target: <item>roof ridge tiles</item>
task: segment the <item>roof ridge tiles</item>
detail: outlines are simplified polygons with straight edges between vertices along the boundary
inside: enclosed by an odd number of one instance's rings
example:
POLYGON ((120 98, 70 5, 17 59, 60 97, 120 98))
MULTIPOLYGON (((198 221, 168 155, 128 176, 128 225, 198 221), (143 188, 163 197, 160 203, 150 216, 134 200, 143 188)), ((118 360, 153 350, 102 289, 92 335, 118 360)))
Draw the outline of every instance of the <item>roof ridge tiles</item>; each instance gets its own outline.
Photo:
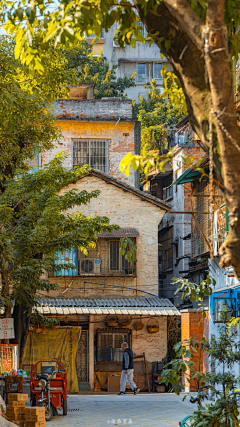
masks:
POLYGON ((103 298, 99 297, 93 298, 71 298, 67 299, 59 298, 42 298, 38 300, 38 303, 43 306, 61 307, 97 308, 97 307, 101 308, 105 307, 106 308, 110 307, 114 308, 118 307, 133 308, 141 307, 148 308, 157 308, 164 307, 175 308, 174 304, 170 300, 166 298, 150 297, 109 297, 111 296, 103 298))

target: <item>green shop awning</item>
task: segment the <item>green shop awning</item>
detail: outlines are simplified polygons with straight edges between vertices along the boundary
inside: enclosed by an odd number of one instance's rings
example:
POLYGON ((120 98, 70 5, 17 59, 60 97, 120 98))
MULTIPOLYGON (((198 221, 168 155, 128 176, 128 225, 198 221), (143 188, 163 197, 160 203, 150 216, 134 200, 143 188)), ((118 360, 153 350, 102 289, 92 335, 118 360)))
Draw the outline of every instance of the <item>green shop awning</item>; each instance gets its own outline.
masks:
POLYGON ((174 183, 173 181, 173 185, 183 184, 186 183, 191 182, 197 178, 199 178, 201 175, 201 173, 193 169, 187 169, 174 183))

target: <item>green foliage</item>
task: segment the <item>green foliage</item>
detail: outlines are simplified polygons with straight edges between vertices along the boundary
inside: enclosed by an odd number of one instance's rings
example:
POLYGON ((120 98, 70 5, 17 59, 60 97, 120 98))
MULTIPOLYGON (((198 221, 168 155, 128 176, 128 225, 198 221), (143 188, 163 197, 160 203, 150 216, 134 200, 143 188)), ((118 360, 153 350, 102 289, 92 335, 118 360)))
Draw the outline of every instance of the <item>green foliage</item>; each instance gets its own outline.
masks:
POLYGON ((130 152, 122 159, 119 165, 121 172, 127 176, 129 176, 130 166, 132 166, 133 170, 138 171, 147 175, 151 168, 155 168, 161 171, 164 171, 167 164, 172 160, 173 154, 173 150, 170 148, 169 152, 161 156, 160 157, 158 153, 150 151, 146 154, 142 155, 134 155, 130 152))
POLYGON ((164 150, 168 149, 169 135, 169 129, 176 124, 183 115, 175 105, 170 102, 166 102, 164 96, 162 96, 156 85, 156 81, 152 79, 151 85, 145 87, 149 89, 149 100, 147 100, 143 97, 140 98, 139 104, 133 103, 133 117, 141 121, 141 153, 144 157, 151 150, 157 151, 161 153, 164 150))
POLYGON ((137 245, 132 242, 132 240, 126 237, 120 239, 120 244, 119 255, 121 256, 125 256, 125 258, 128 262, 132 262, 135 263, 136 261, 136 257, 137 245))
POLYGON ((56 288, 55 283, 45 279, 47 273, 53 273, 63 268, 74 268, 68 262, 61 265, 54 263, 57 251, 61 251, 71 248, 78 248, 84 252, 95 245, 95 239, 96 233, 114 230, 118 226, 110 226, 108 218, 87 216, 81 213, 80 206, 88 203, 93 198, 97 198, 99 194, 98 189, 89 193, 85 190, 79 191, 75 189, 65 190, 70 182, 76 181, 80 176, 89 171, 89 167, 77 168, 66 170, 62 165, 66 155, 61 153, 41 170, 33 174, 22 171, 17 179, 9 179, 5 184, 5 190, 0 196, 0 213, 2 211, 0 227, 0 239, 1 257, 0 272, 2 279, 2 296, 10 301, 14 299, 16 303, 23 303, 29 312, 37 302, 36 291, 41 290, 49 291, 56 288), (78 206, 79 210, 74 213, 68 213, 72 208, 78 206))
POLYGON ((47 51, 43 61, 46 70, 44 74, 39 73, 35 71, 30 75, 29 67, 20 63, 20 61, 15 59, 13 51, 15 43, 12 39, 5 37, 0 37, 0 78, 1 82, 0 89, 0 149, 1 153, 0 162, 0 188, 5 177, 12 177, 17 168, 22 168, 26 166, 25 163, 26 158, 31 158, 38 152, 48 150, 52 147, 52 142, 58 140, 60 134, 60 130, 56 125, 56 121, 51 112, 51 101, 68 93, 67 84, 75 81, 74 73, 70 74, 66 66, 68 62, 62 57, 60 49, 47 51))
POLYGON ((188 279, 183 278, 179 277, 175 277, 171 280, 173 284, 179 284, 175 294, 181 292, 182 292, 182 299, 183 299, 189 296, 191 302, 195 301, 200 302, 204 300, 202 299, 206 296, 210 296, 212 293, 212 286, 215 287, 216 283, 215 279, 212 278, 208 276, 206 280, 203 280, 198 286, 194 283, 188 281, 188 279))
POLYGON ((173 71, 169 71, 167 66, 164 66, 161 71, 161 73, 164 78, 163 84, 164 88, 164 92, 163 97, 164 99, 168 98, 170 105, 174 105, 174 106, 178 112, 178 114, 182 114, 181 117, 187 114, 187 108, 185 96, 179 80, 176 75, 173 71))
MULTIPOLYGON (((121 47, 128 43, 136 48, 136 39, 144 44, 145 40, 138 25, 139 19, 136 8, 129 0, 121 0, 115 3, 110 0, 88 0, 67 2, 60 0, 54 11, 49 10, 49 0, 33 0, 29 3, 24 1, 6 3, 2 1, 2 17, 9 19, 5 26, 9 33, 14 33, 17 38, 16 55, 24 62, 28 61, 32 68, 43 72, 41 61, 53 39, 56 46, 58 44, 74 43, 76 39, 82 40, 85 35, 95 34, 99 38, 103 27, 107 32, 114 23, 119 22, 115 37, 121 47)), ((225 5, 225 21, 228 28, 228 33, 230 49, 230 55, 237 57, 240 50, 240 36, 234 32, 240 23, 240 10, 238 1, 226 0, 225 5)), ((188 0, 192 8, 204 21, 206 16, 207 0, 188 0)), ((154 13, 163 0, 138 0, 137 3, 146 15, 150 10, 154 13)), ((156 41, 159 46, 163 45, 168 52, 172 47, 171 41, 161 37, 156 32, 148 34, 148 40, 156 41)))
POLYGON ((206 380, 208 383, 211 391, 212 397, 216 402, 208 404, 204 407, 198 405, 198 409, 193 413, 193 426, 196 427, 204 426, 215 427, 215 426, 220 427, 231 426, 235 427, 239 426, 239 407, 237 403, 239 401, 240 391, 238 388, 239 378, 234 375, 233 370, 234 363, 239 363, 240 359, 240 353, 237 332, 229 329, 227 323, 223 326, 219 327, 219 338, 212 341, 209 345, 206 351, 210 358, 210 360, 214 362, 216 367, 216 372, 206 374, 206 380))
MULTIPOLYGON (((240 350, 237 332, 230 328, 228 324, 226 323, 219 327, 219 339, 213 339, 209 343, 204 336, 204 311, 202 311, 202 338, 199 340, 190 339, 176 344, 174 348, 176 357, 167 364, 161 375, 161 383, 172 384, 177 394, 184 390, 182 383, 182 376, 189 384, 195 382, 197 390, 197 397, 191 396, 191 402, 197 401, 198 405, 192 416, 191 426, 196 427, 223 427, 227 426, 235 427, 239 426, 238 418, 239 412, 237 403, 240 396, 240 391, 237 387, 240 379, 234 375, 233 370, 234 364, 240 362, 240 350), (204 352, 208 357, 210 363, 215 365, 216 370, 204 374, 201 369, 201 363, 204 352), (208 399, 210 395, 206 393, 205 387, 207 385, 211 394, 211 402, 202 406, 201 402, 208 399), (198 356, 194 358, 197 352, 198 356)), ((203 300, 205 296, 209 296, 212 292, 211 286, 215 286, 215 281, 209 277, 198 285, 189 282, 185 279, 179 278, 173 278, 173 284, 180 283, 177 292, 182 291, 184 297, 189 296, 192 301, 200 301, 203 309, 203 300)))
POLYGON ((59 324, 59 320, 57 318, 51 317, 47 317, 40 313, 36 310, 34 310, 31 316, 31 323, 43 327, 47 326, 48 327, 55 326, 59 324))
POLYGON ((117 65, 113 65, 112 69, 109 68, 109 64, 101 53, 98 57, 93 56, 93 45, 84 40, 77 43, 73 46, 70 46, 63 52, 63 56, 67 59, 69 69, 77 73, 78 78, 81 83, 95 83, 96 85, 94 91, 95 96, 98 100, 103 97, 125 97, 124 93, 127 88, 135 86, 135 80, 134 75, 130 78, 125 77, 121 78, 116 78, 116 71, 117 65))

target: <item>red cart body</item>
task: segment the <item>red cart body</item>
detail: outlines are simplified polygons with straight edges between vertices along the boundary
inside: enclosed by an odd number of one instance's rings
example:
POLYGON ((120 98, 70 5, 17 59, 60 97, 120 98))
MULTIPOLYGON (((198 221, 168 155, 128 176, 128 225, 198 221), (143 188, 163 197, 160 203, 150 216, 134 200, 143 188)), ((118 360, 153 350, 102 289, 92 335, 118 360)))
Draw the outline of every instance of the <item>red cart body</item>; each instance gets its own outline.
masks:
MULTIPOLYGON (((67 373, 65 369, 61 363, 55 360, 48 361, 44 360, 45 361, 38 361, 33 367, 31 371, 31 378, 30 387, 32 406, 38 406, 38 402, 42 397, 42 391, 40 387, 38 387, 38 378, 36 378, 36 374, 42 374, 42 363, 46 364, 47 363, 56 364, 56 370, 62 370, 65 372, 56 372, 55 378, 50 379, 50 398, 53 405, 56 409, 60 409, 63 405, 63 400, 67 400, 67 373)), ((44 393, 44 398, 47 398, 47 393, 44 393)))

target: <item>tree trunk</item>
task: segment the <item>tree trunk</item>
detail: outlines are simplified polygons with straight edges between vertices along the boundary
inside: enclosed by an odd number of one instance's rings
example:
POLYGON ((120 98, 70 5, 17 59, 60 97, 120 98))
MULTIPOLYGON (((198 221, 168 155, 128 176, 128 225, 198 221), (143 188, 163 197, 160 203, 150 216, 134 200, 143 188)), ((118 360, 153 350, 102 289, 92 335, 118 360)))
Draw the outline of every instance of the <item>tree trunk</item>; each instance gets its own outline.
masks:
POLYGON ((206 25, 207 26, 205 36, 208 46, 205 52, 206 63, 211 91, 213 111, 216 121, 217 132, 218 140, 222 162, 223 178, 229 214, 229 233, 226 240, 220 249, 221 263, 221 267, 233 266, 239 278, 240 276, 240 220, 239 216, 240 210, 240 175, 239 171, 240 161, 240 147, 239 128, 237 124, 237 118, 233 94, 231 70, 229 64, 229 59, 228 46, 224 22, 225 0, 209 0, 206 25), (231 139, 235 141, 234 145, 231 139))
POLYGON ((239 216, 240 202, 240 152, 236 146, 240 146, 238 127, 232 87, 232 79, 229 61, 228 44, 224 22, 224 16, 225 0, 208 0, 208 8, 206 25, 193 10, 187 0, 163 0, 156 11, 149 11, 146 17, 138 0, 133 0, 148 31, 158 32, 156 42, 161 50, 171 63, 181 83, 186 99, 190 122, 192 127, 202 142, 205 150, 209 153, 209 121, 211 104, 216 113, 213 119, 213 137, 212 141, 214 170, 219 181, 224 184, 230 220, 230 230, 227 238, 220 250, 222 267, 233 266, 240 279, 240 220, 239 216), (209 38, 209 47, 204 56, 204 36, 201 43, 201 33, 209 38), (171 40, 171 47, 166 51, 164 40, 171 40), (224 113, 217 118, 219 111, 224 113), (158 41, 162 37, 164 41, 158 41), (234 146, 233 140, 237 142, 234 146))
MULTIPOLYGON (((202 50, 198 48, 186 32, 182 28, 177 20, 171 13, 163 2, 158 8, 157 12, 151 11, 145 16, 143 11, 137 0, 134 0, 135 5, 139 12, 141 18, 149 32, 159 33, 156 43, 162 52, 173 66, 175 73, 179 79, 185 94, 190 123, 194 131, 198 136, 202 143, 206 152, 209 152, 209 112, 210 90, 209 84, 205 77, 205 62, 202 50), (167 52, 164 42, 166 40, 171 40, 171 46, 167 52), (161 42, 157 41, 160 37, 165 39, 161 42)), ((221 161, 217 148, 214 152, 213 161, 218 180, 223 184, 221 161)), ((214 145, 217 146, 217 136, 214 130, 213 137, 214 145)), ((190 13, 195 13, 188 4, 184 14, 187 15, 187 9, 191 9, 190 13)), ((199 25, 201 21, 197 18, 197 24, 199 25)))
POLYGON ((19 364, 20 368, 22 367, 24 352, 25 347, 30 323, 30 317, 28 314, 26 307, 22 304, 15 304, 13 312, 14 324, 15 335, 15 339, 11 340, 12 345, 13 344, 18 344, 19 360, 19 364))

